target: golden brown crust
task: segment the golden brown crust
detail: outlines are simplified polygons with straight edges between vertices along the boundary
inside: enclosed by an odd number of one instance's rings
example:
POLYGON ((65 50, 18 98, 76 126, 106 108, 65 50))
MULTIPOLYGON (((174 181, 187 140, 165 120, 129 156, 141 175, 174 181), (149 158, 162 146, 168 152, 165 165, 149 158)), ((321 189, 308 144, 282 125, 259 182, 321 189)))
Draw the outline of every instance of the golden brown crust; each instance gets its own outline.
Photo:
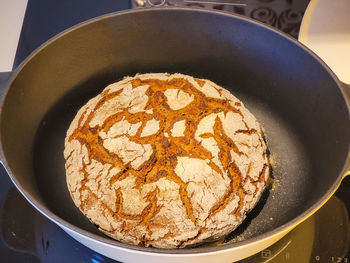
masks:
POLYGON ((226 90, 207 80, 194 78, 179 74, 160 74, 135 75, 109 86, 99 95, 82 107, 70 125, 65 142, 65 151, 67 184, 73 200, 80 210, 106 234, 123 242, 139 245, 172 248, 196 244, 210 238, 217 238, 230 232, 239 225, 258 200, 269 176, 269 169, 265 145, 259 123, 240 101, 226 90))

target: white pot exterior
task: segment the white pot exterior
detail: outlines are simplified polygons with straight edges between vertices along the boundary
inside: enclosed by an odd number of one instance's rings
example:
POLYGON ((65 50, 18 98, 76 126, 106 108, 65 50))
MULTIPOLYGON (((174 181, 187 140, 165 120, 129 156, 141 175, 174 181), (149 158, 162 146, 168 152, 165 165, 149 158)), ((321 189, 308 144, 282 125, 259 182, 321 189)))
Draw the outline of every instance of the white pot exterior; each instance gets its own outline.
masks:
POLYGON ((91 249, 105 256, 121 262, 130 263, 137 262, 168 263, 198 263, 227 262, 234 262, 249 257, 270 246, 279 240, 296 226, 293 226, 272 236, 241 246, 228 249, 211 252, 184 254, 177 253, 177 254, 158 253, 135 250, 119 247, 92 239, 60 224, 60 226, 63 230, 79 242, 91 249))

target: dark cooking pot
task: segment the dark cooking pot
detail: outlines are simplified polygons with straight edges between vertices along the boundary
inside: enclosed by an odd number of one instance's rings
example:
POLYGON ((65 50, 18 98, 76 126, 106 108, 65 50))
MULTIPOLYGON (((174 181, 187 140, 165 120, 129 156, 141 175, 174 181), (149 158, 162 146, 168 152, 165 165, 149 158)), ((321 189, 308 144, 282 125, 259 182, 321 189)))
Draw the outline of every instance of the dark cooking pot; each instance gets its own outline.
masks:
POLYGON ((345 92, 348 87, 341 87, 341 83, 322 61, 298 42, 271 28, 243 17, 219 12, 193 9, 160 8, 127 11, 103 16, 78 25, 62 33, 42 46, 23 62, 12 75, 5 90, 1 104, 1 160, 15 185, 33 206, 83 244, 105 255, 121 261, 184 262, 206 262, 221 261, 230 262, 246 257, 263 249, 276 241, 322 206, 336 190, 342 179, 350 170, 349 151, 350 133, 349 106, 345 92), (268 144, 273 160, 273 188, 265 193, 257 207, 253 210, 244 224, 221 244, 214 244, 191 248, 171 250, 138 247, 121 243, 104 236, 82 215, 72 202, 66 186, 63 153, 65 132, 78 109, 107 85, 120 79, 124 76, 147 72, 178 72, 209 79, 228 89, 245 103, 265 128, 268 144))

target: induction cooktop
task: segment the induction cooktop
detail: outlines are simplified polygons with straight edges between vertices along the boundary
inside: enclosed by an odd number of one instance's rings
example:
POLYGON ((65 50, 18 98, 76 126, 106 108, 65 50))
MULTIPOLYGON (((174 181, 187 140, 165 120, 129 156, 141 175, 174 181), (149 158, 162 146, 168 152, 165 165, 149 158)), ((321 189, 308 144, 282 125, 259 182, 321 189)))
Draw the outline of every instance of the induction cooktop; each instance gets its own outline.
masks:
MULTIPOLYGON (((134 8, 166 6, 192 6, 199 8, 215 9, 240 14, 273 26, 295 38, 297 37, 304 12, 309 2, 308 0, 207 0, 136 0, 132 1, 122 0, 28 0, 27 6, 13 66, 14 69, 34 50, 47 40, 62 31, 78 23, 103 14, 134 8)), ((0 171, 0 263, 25 262, 32 263, 41 262, 45 263, 54 262, 89 262, 93 263, 102 262, 117 262, 95 252, 80 244, 30 206, 9 180, 5 170, 1 166, 0 171)), ((272 246, 240 262, 340 262, 345 263, 350 262, 350 223, 348 215, 350 211, 350 179, 345 179, 336 194, 317 212, 272 246)))

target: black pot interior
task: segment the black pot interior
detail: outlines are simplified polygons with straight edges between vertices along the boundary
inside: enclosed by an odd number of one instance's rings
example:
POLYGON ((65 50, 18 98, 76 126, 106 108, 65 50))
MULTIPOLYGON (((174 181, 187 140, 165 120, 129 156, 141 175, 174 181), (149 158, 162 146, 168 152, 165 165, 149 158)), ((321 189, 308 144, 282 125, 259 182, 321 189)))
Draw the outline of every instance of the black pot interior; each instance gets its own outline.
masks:
POLYGON ((104 236, 80 213, 71 200, 66 186, 63 153, 65 132, 78 109, 107 85, 120 79, 126 75, 149 72, 178 72, 212 80, 226 88, 243 101, 265 128, 267 141, 273 161, 273 184, 242 226, 227 238, 235 240, 237 236, 244 240, 264 234, 289 222, 324 201, 327 193, 339 178, 349 151, 350 129, 348 109, 335 79, 317 59, 295 42, 270 29, 240 17, 204 11, 168 10, 135 11, 107 16, 66 33, 48 44, 27 61, 13 81, 2 108, 1 119, 1 138, 8 167, 18 185, 40 209, 50 216, 57 216, 72 225, 100 236, 104 236))

